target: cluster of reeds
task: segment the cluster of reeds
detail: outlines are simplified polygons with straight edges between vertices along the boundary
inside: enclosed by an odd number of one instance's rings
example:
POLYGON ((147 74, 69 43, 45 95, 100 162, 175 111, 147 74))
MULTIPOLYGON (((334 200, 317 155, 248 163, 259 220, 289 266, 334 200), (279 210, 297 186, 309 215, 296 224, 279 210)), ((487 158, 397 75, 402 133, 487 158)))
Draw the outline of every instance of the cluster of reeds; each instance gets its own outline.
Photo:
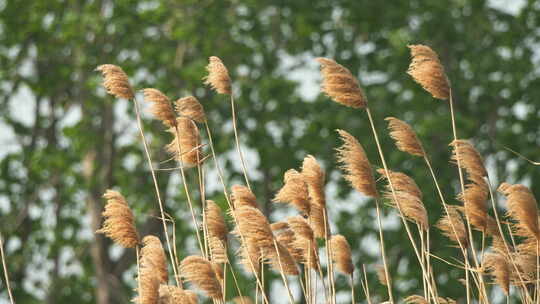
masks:
POLYGON ((375 271, 388 293, 378 296, 388 303, 396 303, 391 269, 398 268, 387 258, 381 209, 388 205, 401 220, 420 269, 423 293, 406 297, 405 303, 457 303, 452 298, 463 297, 469 303, 490 303, 490 291, 493 284, 498 285, 509 300, 512 294, 525 303, 540 302, 540 233, 537 203, 530 190, 524 185, 503 183, 497 190, 506 198, 507 213, 504 218, 498 214, 496 197, 481 155, 470 142, 457 137, 451 85, 437 54, 430 47, 423 45, 410 45, 412 61, 407 73, 435 98, 448 102, 452 124, 451 161, 456 164, 460 190, 454 204, 443 194, 427 151, 412 127, 398 118, 387 117, 389 135, 395 142, 397 149, 424 160, 438 193, 424 194, 411 176, 390 169, 381 146, 367 97, 353 73, 332 59, 320 58, 323 92, 336 102, 366 113, 376 145, 379 168, 374 169, 362 145, 349 131, 336 130, 343 145, 336 148, 336 160, 343 172, 343 177, 352 188, 373 201, 377 217, 381 265, 363 265, 357 270, 347 238, 332 230, 325 190, 326 172, 314 156, 307 155, 300 166, 284 171, 283 186, 276 192, 273 202, 288 205, 297 211, 297 215, 272 223, 264 213, 249 183, 248 166, 242 152, 236 122, 233 83, 226 67, 218 57, 210 57, 205 82, 217 93, 230 97, 235 144, 244 175, 245 185, 228 185, 214 149, 211 131, 202 104, 192 95, 173 101, 158 89, 148 88, 141 91, 154 117, 161 121, 171 135, 171 142, 165 148, 177 162, 182 179, 182 191, 186 198, 200 252, 196 255, 187 256, 176 247, 174 233, 166 216, 153 161, 142 123, 139 102, 127 76, 119 66, 103 65, 96 69, 102 73, 106 90, 115 97, 131 100, 135 109, 141 140, 152 179, 163 228, 164 248, 160 239, 153 235, 140 236, 129 204, 121 193, 109 189, 104 195, 106 202, 103 227, 96 232, 104 234, 123 247, 135 249, 137 257, 137 295, 134 302, 144 304, 171 303, 197 303, 202 294, 216 303, 270 303, 264 278, 271 271, 280 274, 290 304, 301 300, 293 295, 290 284, 300 287, 302 302, 336 304, 336 279, 339 274, 349 279, 352 303, 365 300, 372 303, 367 271, 375 271), (461 270, 465 290, 463 295, 444 295, 439 293, 438 273, 431 262, 434 258, 441 259, 432 253, 430 234, 434 227, 452 242, 461 256, 453 262, 445 261, 461 270), (217 202, 206 200, 204 180, 207 165, 215 168, 225 196, 225 211, 217 202), (243 294, 237 278, 238 267, 232 260, 238 260, 243 270, 253 277, 254 293, 249 295, 243 294), (439 199, 442 213, 437 223, 430 223, 424 203, 424 195, 439 199), (188 175, 197 176, 198 185, 188 185, 188 175), (379 174, 386 184, 378 187, 375 173, 379 174), (227 285, 234 285, 235 294, 227 294, 227 285), (193 199, 193 192, 198 193, 199 203, 193 199), (360 285, 364 296, 354 291, 360 285), (199 128, 205 129, 204 139, 200 133, 199 128))

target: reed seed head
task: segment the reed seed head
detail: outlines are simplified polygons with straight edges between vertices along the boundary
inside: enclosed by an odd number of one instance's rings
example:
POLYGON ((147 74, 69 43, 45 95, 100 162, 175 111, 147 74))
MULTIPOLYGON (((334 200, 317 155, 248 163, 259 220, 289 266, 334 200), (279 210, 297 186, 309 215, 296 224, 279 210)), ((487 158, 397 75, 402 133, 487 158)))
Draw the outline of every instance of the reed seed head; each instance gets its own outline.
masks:
POLYGON ((97 67, 95 70, 101 72, 103 79, 103 84, 108 94, 115 96, 117 98, 122 98, 130 100, 134 100, 134 91, 130 84, 127 76, 125 72, 118 66, 110 64, 105 64, 97 67))
POLYGON ((464 203, 464 212, 470 223, 474 228, 480 231, 487 231, 489 222, 488 223, 487 205, 486 203, 489 195, 489 191, 487 183, 483 179, 479 179, 480 184, 474 183, 474 182, 467 184, 464 192, 458 195, 458 199, 464 203))
POLYGON ((233 185, 231 188, 231 199, 235 208, 244 207, 242 206, 247 206, 255 208, 259 208, 257 202, 256 197, 252 191, 248 187, 241 185, 233 185))
POLYGON ((284 178, 284 185, 278 192, 273 200, 274 202, 289 203, 293 206, 299 211, 303 214, 308 215, 310 207, 308 187, 305 181, 305 177, 300 173, 294 169, 290 169, 285 173, 284 178))
POLYGON ((450 86, 449 81, 445 73, 444 68, 440 61, 438 56, 430 47, 423 45, 409 45, 411 53, 412 60, 409 66, 407 73, 419 84, 435 98, 445 100, 449 98, 450 94, 450 86))
POLYGON ((483 177, 487 176, 487 172, 483 164, 483 160, 480 154, 474 147, 471 143, 465 140, 454 140, 450 145, 452 148, 452 160, 457 162, 459 160, 461 167, 465 169, 470 179, 475 181, 483 177))
POLYGON ((395 142, 398 149, 409 154, 417 156, 424 157, 425 153, 424 149, 420 141, 415 132, 411 126, 405 122, 394 117, 388 117, 384 119, 388 122, 388 127, 390 136, 395 142))
POLYGON ((332 261, 337 265, 337 270, 343 273, 348 275, 352 275, 354 271, 354 266, 352 262, 352 258, 351 249, 349 244, 344 236, 337 234, 339 235, 333 235, 330 240, 331 253, 332 261))
POLYGON ((501 254, 497 253, 487 253, 484 257, 482 262, 482 266, 484 270, 490 273, 494 280, 502 289, 505 295, 508 295, 509 293, 510 276, 511 270, 509 262, 506 257, 501 254))
POLYGON ((193 96, 188 96, 178 99, 175 103, 175 109, 179 116, 184 116, 189 118, 199 123, 203 123, 206 121, 206 117, 204 109, 202 105, 198 100, 198 99, 193 96))
POLYGON ((213 201, 207 200, 206 202, 205 215, 208 232, 211 237, 215 237, 222 241, 226 241, 227 237, 228 229, 220 207, 213 201))
POLYGON ((325 181, 325 174, 323 170, 319 164, 314 156, 309 155, 304 158, 302 166, 302 171, 301 173, 303 176, 308 188, 308 193, 310 200, 311 204, 316 204, 322 206, 326 205, 325 193, 324 189, 325 181))
POLYGON ((161 242, 157 237, 149 235, 150 236, 145 236, 142 240, 143 245, 140 252, 140 268, 146 268, 151 269, 157 276, 162 284, 166 284, 168 279, 167 264, 167 259, 163 248, 161 242))
POLYGON ((375 268, 378 280, 380 283, 381 284, 385 286, 388 286, 388 282, 384 266, 379 264, 380 265, 376 265, 375 268))
POLYGON ((180 272, 187 282, 191 282, 194 286, 204 292, 208 296, 216 300, 222 298, 221 286, 217 275, 211 262, 199 256, 188 256, 181 261, 180 268, 180 272))
POLYGON ((166 150, 181 164, 183 168, 191 168, 197 166, 200 162, 202 160, 199 131, 195 123, 186 117, 177 117, 177 124, 176 128, 170 128, 169 131, 174 137, 171 143, 166 146, 166 150))
POLYGON ((281 272, 286 275, 295 275, 293 276, 299 275, 299 271, 294 259, 290 253, 284 245, 276 241, 276 246, 273 250, 269 250, 267 253, 268 261, 272 269, 278 272, 281 272))
POLYGON ((325 94, 336 102, 349 107, 356 108, 365 108, 367 105, 367 99, 357 80, 348 69, 331 59, 323 58, 319 58, 315 59, 321 64, 321 72, 323 80, 321 88, 325 94))
POLYGON ((231 95, 231 80, 228 71, 226 67, 221 60, 221 59, 215 56, 209 57, 209 63, 206 68, 209 74, 205 78, 205 84, 210 85, 213 90, 220 94, 224 94, 231 95))
POLYGON ((417 295, 412 295, 404 299, 404 302, 407 304, 429 304, 429 303, 423 296, 417 295))
POLYGON ((372 197, 377 197, 377 193, 371 165, 363 148, 359 142, 350 134, 343 130, 337 130, 340 137, 343 142, 342 146, 336 149, 337 153, 336 153, 338 162, 341 163, 341 168, 344 172, 344 178, 351 184, 354 189, 367 196, 372 197))
POLYGON ((155 118, 161 121, 166 127, 171 128, 175 127, 177 123, 176 116, 172 106, 169 98, 159 90, 152 88, 147 88, 143 90, 144 99, 152 103, 151 107, 151 111, 155 118))
POLYGON ((517 235, 525 237, 530 237, 539 240, 540 238, 540 233, 538 225, 538 209, 536 200, 530 189, 523 185, 517 184, 512 185, 507 183, 502 183, 498 190, 500 192, 506 196, 508 209, 507 215, 516 221, 514 225, 517 235))
POLYGON ((116 191, 108 189, 103 196, 108 201, 102 214, 105 219, 102 228, 96 231, 98 233, 102 233, 120 245, 126 248, 134 248, 138 243, 139 237, 135 225, 135 220, 132 212, 128 205, 128 204, 123 195, 116 191))
POLYGON ((181 288, 176 286, 166 285, 159 285, 159 299, 158 304, 197 304, 198 300, 196 295, 192 292, 188 290, 185 290, 181 288))
POLYGON ((459 212, 459 207, 455 206, 448 205, 448 213, 441 217, 437 223, 436 226, 442 233, 444 235, 457 244, 461 244, 464 248, 468 248, 468 241, 467 232, 462 218, 459 212))

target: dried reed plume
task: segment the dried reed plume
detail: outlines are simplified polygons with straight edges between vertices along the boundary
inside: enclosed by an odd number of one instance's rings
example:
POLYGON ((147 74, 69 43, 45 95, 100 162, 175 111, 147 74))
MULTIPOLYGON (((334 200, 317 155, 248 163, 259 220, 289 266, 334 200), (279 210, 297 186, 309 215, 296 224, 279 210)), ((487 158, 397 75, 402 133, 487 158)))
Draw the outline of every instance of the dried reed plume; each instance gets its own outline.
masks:
POLYGON ((296 217, 291 217, 287 219, 287 221, 288 225, 293 232, 299 237, 314 241, 314 234, 312 229, 307 221, 301 216, 294 216, 296 217))
POLYGON ((359 142, 350 134, 343 130, 337 130, 340 137, 343 142, 342 146, 336 149, 337 153, 337 160, 341 165, 341 169, 345 172, 344 177, 352 186, 356 190, 365 195, 371 197, 377 197, 377 193, 371 165, 363 148, 359 142))
POLYGON ((210 297, 217 300, 222 298, 221 286, 216 273, 211 263, 207 260, 198 256, 188 256, 182 260, 180 267, 180 272, 187 282, 190 282, 210 297))
POLYGON ((487 253, 484 257, 482 262, 482 266, 485 271, 490 273, 496 283, 502 288, 505 295, 509 296, 509 288, 511 268, 509 262, 505 256, 501 254, 497 253, 487 253))
POLYGON ((143 90, 144 98, 145 100, 149 101, 153 104, 150 109, 153 115, 159 120, 161 120, 164 125, 170 128, 176 127, 177 123, 176 116, 172 106, 169 98, 159 90, 152 88, 147 88, 143 90))
POLYGON ((407 73, 412 76, 415 81, 419 84, 435 98, 445 100, 450 97, 450 86, 449 81, 445 73, 444 68, 441 63, 438 56, 430 47, 423 45, 409 45, 411 52, 412 61, 409 66, 407 73))
POLYGON ((231 94, 231 80, 228 71, 226 67, 221 60, 221 59, 215 56, 209 57, 209 63, 206 68, 209 74, 205 78, 205 84, 210 85, 217 93, 222 94, 231 94))
POLYGON ((284 245, 277 241, 276 240, 277 249, 272 250, 268 251, 267 256, 271 268, 278 272, 282 272, 283 274, 290 275, 299 275, 299 271, 294 259, 290 253, 284 245))
POLYGON ((467 184, 464 192, 458 195, 458 199, 464 203, 464 212, 470 223, 474 228, 480 231, 491 232, 488 226, 489 224, 489 218, 487 212, 487 202, 489 191, 487 183, 482 179, 478 179, 480 185, 474 182, 467 184))
POLYGON ((397 148, 402 151, 408 153, 412 155, 423 157, 426 155, 423 147, 415 132, 411 126, 405 122, 394 117, 388 117, 384 119, 389 122, 388 123, 389 134, 396 143, 397 148))
POLYGON ((220 207, 213 201, 207 199, 206 203, 205 214, 207 227, 209 235, 217 238, 223 241, 227 240, 228 229, 220 207))
POLYGON ((388 286, 388 281, 387 279, 385 270, 383 265, 376 265, 375 268, 378 280, 380 283, 381 284, 385 286, 388 286))
POLYGON ((168 279, 167 264, 167 259, 163 248, 161 242, 157 237, 149 235, 144 237, 142 241, 143 246, 140 252, 140 265, 141 269, 146 268, 151 269, 157 276, 162 284, 166 284, 168 279))
POLYGON ((211 262, 211 264, 215 274, 216 274, 216 279, 217 277, 218 281, 223 282, 225 273, 223 268, 219 263, 211 262))
POLYGON ((289 228, 289 224, 287 222, 279 221, 281 222, 276 222, 271 224, 270 226, 272 231, 276 232, 277 231, 284 230, 289 228))
POLYGON ((253 304, 253 302, 250 297, 244 296, 240 296, 233 298, 233 300, 232 300, 234 304, 253 304))
POLYGON ((284 175, 284 185, 278 192, 273 200, 274 202, 289 203, 293 206, 304 215, 309 215, 310 205, 308 188, 303 175, 296 170, 292 169, 286 171, 284 175))
POLYGON ((440 218, 436 225, 437 228, 441 230, 442 234, 444 235, 457 244, 461 244, 464 248, 468 248, 468 241, 467 232, 462 218, 459 212, 459 207, 448 205, 448 214, 446 214, 440 218))
POLYGON ((198 300, 196 294, 188 290, 185 290, 179 287, 167 285, 159 285, 159 299, 158 303, 161 304, 197 304, 198 300))
POLYGON ((233 185, 231 188, 231 199, 235 208, 244 207, 242 206, 247 206, 255 208, 259 208, 257 202, 256 197, 253 193, 248 187, 241 185, 233 185))
POLYGON ((323 170, 319 164, 314 156, 309 155, 304 158, 303 162, 301 174, 304 176, 306 184, 307 184, 309 197, 312 204, 316 204, 324 207, 326 203, 324 187, 325 181, 325 174, 323 170))
POLYGON ((357 80, 348 69, 339 64, 333 60, 325 58, 319 58, 315 59, 321 64, 321 72, 323 80, 321 88, 324 93, 336 102, 352 108, 364 108, 367 104, 367 99, 357 80))
POLYGON ((245 239, 246 242, 242 244, 239 255, 240 257, 240 263, 243 267, 246 272, 251 272, 255 271, 255 273, 259 273, 260 271, 261 252, 254 241, 249 239, 245 239))
POLYGON ((130 99, 128 100, 134 99, 134 91, 130 84, 127 76, 125 72, 118 66, 110 64, 105 64, 97 67, 96 70, 102 73, 103 79, 103 85, 108 93, 118 98, 130 99))
POLYGON ((465 140, 454 140, 450 145, 452 148, 452 160, 457 162, 458 160, 462 168, 464 168, 468 175, 469 179, 476 181, 482 177, 487 176, 487 172, 483 164, 483 160, 481 156, 471 143, 465 140))
POLYGON ((339 235, 333 235, 330 240, 331 244, 331 249, 332 261, 336 264, 338 271, 348 275, 352 275, 354 271, 354 266, 352 262, 351 249, 349 244, 344 236, 337 234, 339 235))
POLYGON ((138 293, 137 297, 133 301, 134 303, 141 304, 158 304, 159 296, 159 291, 160 281, 158 276, 152 269, 148 268, 140 268, 140 276, 138 277, 139 283, 138 285, 139 287, 137 291, 138 293))
POLYGON ((216 237, 208 235, 208 243, 210 251, 212 261, 218 263, 227 263, 228 258, 227 254, 226 241, 223 241, 216 237))
POLYGON ((247 206, 243 206, 235 209, 232 213, 236 220, 236 226, 233 232, 245 239, 246 242, 254 244, 256 248, 265 251, 272 251, 274 247, 273 241, 274 237, 269 222, 259 209, 247 206))
POLYGON ((294 243, 296 238, 294 233, 288 226, 284 228, 279 226, 275 226, 271 225, 273 231, 275 235, 277 241, 287 249, 294 260, 299 263, 303 263, 303 252, 302 248, 298 248, 294 246, 294 243), (280 228, 282 229, 275 229, 280 228))
POLYGON ((175 103, 175 109, 179 116, 184 116, 189 118, 199 123, 203 123, 206 121, 206 117, 204 109, 202 105, 198 100, 198 99, 193 96, 188 96, 178 99, 175 103))
POLYGON ((412 295, 404 299, 404 302, 407 304, 429 304, 429 303, 423 296, 417 295, 412 295))
POLYGON ((407 175, 401 172, 399 172, 388 170, 387 175, 385 170, 381 168, 376 171, 385 179, 389 176, 392 182, 394 189, 398 191, 403 191, 408 193, 421 199, 423 196, 421 190, 413 179, 407 175))
POLYGON ((202 158, 200 154, 200 142, 199 131, 196 125, 189 118, 183 117, 177 117, 177 125, 178 133, 175 128, 170 128, 169 131, 173 134, 174 138, 166 147, 166 149, 170 154, 174 156, 177 161, 182 164, 184 168, 190 168, 196 166, 202 158), (179 137, 179 143, 177 142, 179 137))
POLYGON ((507 199, 508 210, 507 215, 516 221, 515 226, 516 229, 515 234, 521 236, 534 238, 539 241, 540 233, 538 223, 538 209, 536 200, 532 193, 526 186, 519 184, 512 185, 504 182, 499 188, 498 191, 505 195, 507 199))
POLYGON ((134 248, 138 243, 139 237, 135 225, 134 216, 125 199, 119 192, 110 189, 105 192, 104 198, 108 201, 102 214, 105 219, 102 228, 96 231, 98 233, 102 233, 113 240, 113 241, 126 248, 134 248))
POLYGON ((325 207, 317 204, 311 204, 310 209, 309 217, 309 221, 314 233, 317 238, 325 238, 325 235, 329 234, 329 230, 328 219, 325 220, 325 207), (326 229, 325 226, 325 221, 326 223, 326 229))

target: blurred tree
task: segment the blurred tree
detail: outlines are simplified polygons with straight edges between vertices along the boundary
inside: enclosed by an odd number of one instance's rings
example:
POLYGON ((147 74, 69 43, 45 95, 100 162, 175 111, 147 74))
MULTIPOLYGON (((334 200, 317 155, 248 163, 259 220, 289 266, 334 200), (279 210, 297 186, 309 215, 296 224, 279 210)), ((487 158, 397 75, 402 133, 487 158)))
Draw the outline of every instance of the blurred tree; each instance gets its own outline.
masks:
MULTIPOLYGON (((328 169, 331 220, 351 243, 357 265, 368 264, 372 294, 385 295, 385 289, 376 283, 373 266, 379 259, 371 241, 376 231, 372 205, 355 195, 335 172, 333 149, 338 143, 334 129, 343 128, 354 134, 366 148, 373 164, 380 166, 364 113, 339 106, 317 94, 317 65, 313 59, 318 56, 332 57, 357 74, 368 96, 380 133, 385 128, 384 117, 393 115, 414 125, 432 158, 449 202, 457 194, 456 167, 448 164, 451 135, 447 103, 434 100, 405 74, 409 60, 408 43, 426 43, 440 54, 455 90, 459 137, 471 138, 485 157, 495 185, 502 181, 524 181, 533 186, 539 182, 540 172, 501 148, 504 144, 531 158, 538 158, 538 126, 540 83, 538 79, 540 7, 536 1, 465 1, 360 1, 356 0, 308 1, 117 0, 35 1, 3 1, 0 5, 0 124, 3 149, 0 153, 0 230, 6 239, 10 276, 18 303, 125 303, 132 295, 134 271, 134 252, 121 250, 94 232, 101 224, 102 192, 111 186, 121 190, 133 205, 142 234, 161 233, 151 181, 138 139, 131 104, 106 96, 93 69, 102 62, 122 65, 137 88, 156 87, 173 98, 194 94, 204 103, 229 180, 240 182, 238 160, 234 154, 228 100, 205 89, 201 82, 208 56, 219 55, 232 72, 242 141, 249 150, 249 166, 256 194, 268 213, 275 209, 269 203, 286 169, 299 166, 305 154, 314 154, 328 169)), ((400 224, 387 229, 389 260, 398 298, 420 291, 420 274, 400 224)), ((167 211, 176 218, 177 246, 183 254, 196 252, 185 205, 175 172, 159 172, 159 182, 166 196, 167 211)), ((392 168, 410 173, 422 187, 432 224, 442 212, 431 182, 420 160, 398 152, 385 134, 382 142, 392 168)), ((459 281, 462 272, 434 260, 442 295, 456 297, 463 293, 459 281)), ((163 147, 169 139, 160 125, 144 117, 155 160, 167 160, 163 147)), ((436 233, 432 233, 435 254, 448 258, 459 253, 436 233)), ((224 202, 218 186, 209 190, 208 197, 224 202)), ((346 280, 339 282, 344 291, 347 287, 346 280)))

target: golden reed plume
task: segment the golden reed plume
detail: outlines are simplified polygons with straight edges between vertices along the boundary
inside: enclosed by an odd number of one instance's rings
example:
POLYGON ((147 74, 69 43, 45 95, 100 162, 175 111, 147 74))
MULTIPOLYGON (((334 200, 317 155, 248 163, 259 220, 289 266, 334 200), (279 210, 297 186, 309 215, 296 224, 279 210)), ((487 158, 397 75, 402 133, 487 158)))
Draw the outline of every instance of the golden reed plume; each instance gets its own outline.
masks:
POLYGON ((180 267, 180 272, 187 282, 190 282, 210 297, 217 300, 222 298, 221 286, 216 273, 211 263, 207 260, 198 256, 188 256, 182 260, 180 267))
POLYGON ((448 205, 448 213, 441 217, 437 223, 436 226, 442 233, 444 235, 457 244, 461 244, 464 248, 468 248, 468 241, 467 232, 462 218, 459 212, 459 207, 448 205), (453 232, 455 228, 455 233, 453 232))
POLYGON ((331 249, 332 261, 336 264, 338 271, 348 275, 352 275, 354 271, 354 266, 352 262, 351 248, 349 244, 344 236, 337 234, 339 235, 333 235, 330 240, 331 244, 331 249))
POLYGON ((429 300, 428 302, 423 296, 417 295, 412 295, 404 299, 404 302, 407 304, 429 304, 429 300))
POLYGON ((490 273, 494 280, 502 289, 505 295, 509 296, 509 289, 510 279, 511 267, 507 258, 503 255, 495 252, 496 253, 487 253, 484 257, 482 261, 482 266, 486 272, 490 273))
POLYGON ((388 117, 384 119, 388 122, 389 135, 396 143, 397 148, 402 151, 408 153, 412 155, 424 157, 425 153, 424 149, 421 143, 412 127, 405 122, 394 117, 388 117))
POLYGON ((152 88, 147 88, 143 90, 144 99, 152 103, 150 110, 156 119, 160 120, 166 127, 173 128, 177 125, 176 116, 169 98, 159 90, 152 88))
POLYGON ((388 286, 388 281, 387 279, 385 270, 383 265, 378 264, 375 267, 376 272, 379 283, 385 286, 388 286))
POLYGON ((336 149, 337 153, 337 160, 341 165, 341 169, 345 172, 344 177, 352 186, 354 189, 363 194, 370 197, 378 197, 371 165, 363 148, 359 142, 350 134, 343 130, 337 130, 340 137, 343 142, 342 146, 336 149))
POLYGON ((512 185, 507 183, 502 183, 498 190, 500 192, 506 196, 508 209, 507 215, 516 221, 515 226, 516 230, 514 234, 525 237, 531 237, 539 241, 540 233, 538 225, 538 209, 536 200, 533 194, 526 186, 519 184, 512 185))
POLYGON ((134 248, 138 243, 139 237, 135 225, 134 216, 125 199, 119 192, 108 189, 103 196, 108 201, 102 214, 105 219, 102 228, 96 231, 98 233, 102 233, 113 240, 113 241, 126 248, 134 248))
POLYGON ((268 256, 268 261, 272 269, 278 272, 282 272, 287 275, 299 275, 299 271, 294 259, 290 253, 284 245, 277 241, 277 249, 271 250, 266 253, 267 258, 268 256))
POLYGON ((191 168, 196 166, 202 160, 202 156, 200 152, 200 140, 199 131, 196 125, 189 118, 183 117, 177 117, 177 123, 178 133, 175 128, 170 128, 169 131, 174 137, 171 143, 169 143, 166 147, 167 152, 174 156, 177 161, 182 164, 184 168, 191 168), (179 137, 179 143, 177 142, 179 137))
POLYGON ((471 225, 476 229, 480 231, 484 231, 489 233, 494 232, 489 226, 489 220, 490 218, 487 213, 487 202, 489 194, 488 184, 482 179, 478 179, 478 183, 472 182, 466 185, 465 191, 458 195, 457 199, 463 202, 464 206, 463 210, 471 225))
POLYGON ((242 237, 248 242, 253 242, 256 248, 258 248, 263 251, 272 251, 274 247, 273 239, 274 237, 269 222, 259 209, 247 206, 243 206, 235 209, 232 213, 236 220, 236 225, 234 233, 242 237))
POLYGON ((301 173, 307 186, 310 203, 309 220, 317 238, 324 238, 329 232, 328 219, 325 220, 325 216, 326 200, 324 187, 325 183, 325 173, 314 157, 309 155, 304 158, 301 173))
POLYGON ((103 79, 103 84, 108 94, 115 96, 117 98, 122 98, 131 100, 134 99, 134 91, 130 84, 127 76, 125 72, 118 66, 110 64, 105 64, 97 67, 96 70, 102 73, 103 79))
POLYGON ((198 302, 197 295, 189 290, 185 290, 181 288, 175 286, 165 285, 159 285, 159 299, 158 304, 197 304, 198 302))
POLYGON ((198 99, 193 96, 188 96, 178 99, 175 103, 175 109, 179 116, 184 116, 189 118, 199 123, 203 123, 206 121, 206 117, 204 109, 202 105, 198 100, 198 99))
POLYGON ((357 80, 348 69, 331 59, 323 58, 319 58, 315 59, 321 64, 321 72, 323 80, 321 88, 324 93, 336 102, 349 107, 356 108, 364 108, 367 104, 367 99, 357 80))
POLYGON ((407 73, 419 84, 435 98, 445 100, 449 98, 450 94, 450 88, 449 81, 445 73, 444 68, 441 63, 438 56, 430 47, 423 45, 409 45, 411 53, 412 60, 409 66, 407 73))
POLYGON ((218 263, 226 263, 227 259, 226 246, 228 229, 221 211, 221 208, 214 202, 209 200, 206 202, 205 215, 206 223, 208 231, 208 240, 210 251, 212 257, 212 261, 218 263))
POLYGON ((221 60, 221 59, 215 56, 209 57, 209 63, 206 68, 209 74, 205 78, 205 84, 210 85, 217 93, 231 95, 231 80, 228 71, 226 67, 221 60))
POLYGON ((293 206, 304 215, 309 215, 310 205, 308 188, 303 175, 296 170, 292 169, 286 171, 284 175, 284 185, 278 192, 273 200, 274 202, 289 203, 293 206))
POLYGON ((480 154, 474 147, 471 143, 465 140, 454 140, 450 145, 452 148, 452 155, 451 159, 457 162, 458 160, 462 168, 464 168, 468 175, 469 179, 470 179, 476 182, 483 177, 487 176, 487 172, 483 164, 483 160, 480 154))
POLYGON ((140 274, 138 278, 139 282, 138 284, 139 288, 137 289, 138 295, 133 300, 134 303, 139 304, 158 304, 159 296, 159 290, 160 282, 158 277, 156 273, 154 273, 152 269, 146 268, 140 268, 140 274))
POLYGON ((230 197, 234 207, 237 208, 247 206, 255 208, 259 208, 256 197, 252 191, 248 187, 241 185, 233 185, 231 188, 231 193, 230 197))
POLYGON ((161 283, 163 284, 167 283, 168 278, 167 265, 167 259, 163 248, 161 242, 157 237, 149 235, 150 236, 145 236, 142 240, 143 247, 142 247, 140 252, 141 258, 140 257, 141 268, 148 268, 155 272, 161 283))

